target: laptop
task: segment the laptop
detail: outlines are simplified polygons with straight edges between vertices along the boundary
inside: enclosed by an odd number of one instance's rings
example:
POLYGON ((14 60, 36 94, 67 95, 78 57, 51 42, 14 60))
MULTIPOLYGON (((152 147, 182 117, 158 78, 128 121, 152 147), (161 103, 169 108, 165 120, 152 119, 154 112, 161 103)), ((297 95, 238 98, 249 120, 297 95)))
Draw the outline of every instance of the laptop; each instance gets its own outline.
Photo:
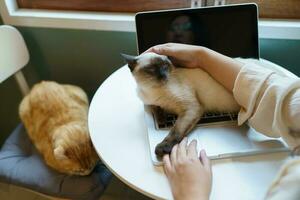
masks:
MULTIPOLYGON (((138 13, 135 17, 138 49, 139 54, 143 52, 154 45, 172 42, 199 45, 204 46, 231 57, 254 58, 259 59, 258 20, 257 8, 256 4, 242 4, 238 5, 184 9, 143 12, 138 13)), ((188 136, 189 141, 197 140, 198 146, 198 152, 202 149, 206 150, 207 154, 210 159, 220 159, 276 152, 288 151, 286 144, 280 139, 269 138, 257 132, 253 129, 245 125, 241 127, 237 127, 237 113, 205 113, 193 131, 188 136)), ((168 113, 165 114, 165 119, 160 121, 156 120, 155 113, 147 106, 145 106, 145 120, 147 127, 147 131, 152 162, 155 166, 163 164, 160 159, 156 157, 155 150, 156 145, 162 141, 167 135, 170 129, 174 124, 176 120, 176 116, 168 113)))

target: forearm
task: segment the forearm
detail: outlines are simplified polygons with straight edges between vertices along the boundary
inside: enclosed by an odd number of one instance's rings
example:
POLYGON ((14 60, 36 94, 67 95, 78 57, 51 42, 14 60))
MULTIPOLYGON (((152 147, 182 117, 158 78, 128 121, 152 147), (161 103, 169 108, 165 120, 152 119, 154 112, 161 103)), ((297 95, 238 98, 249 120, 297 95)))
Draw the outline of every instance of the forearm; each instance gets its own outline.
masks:
POLYGON ((199 58, 198 65, 203 69, 209 73, 212 77, 224 86, 224 87, 230 91, 232 91, 237 76, 239 72, 243 65, 243 64, 231 58, 204 47, 199 50, 199 58))

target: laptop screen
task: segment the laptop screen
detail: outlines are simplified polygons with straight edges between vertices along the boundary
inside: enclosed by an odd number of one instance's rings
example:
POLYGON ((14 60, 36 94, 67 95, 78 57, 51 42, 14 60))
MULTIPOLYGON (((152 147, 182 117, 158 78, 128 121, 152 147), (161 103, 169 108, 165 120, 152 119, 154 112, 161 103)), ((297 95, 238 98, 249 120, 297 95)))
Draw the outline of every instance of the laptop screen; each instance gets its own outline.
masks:
POLYGON ((171 42, 199 45, 204 46, 231 57, 259 58, 258 28, 257 27, 257 6, 254 4, 245 4, 243 5, 239 5, 215 7, 173 10, 152 12, 144 12, 136 14, 136 25, 138 45, 138 52, 141 53, 154 45, 171 42))

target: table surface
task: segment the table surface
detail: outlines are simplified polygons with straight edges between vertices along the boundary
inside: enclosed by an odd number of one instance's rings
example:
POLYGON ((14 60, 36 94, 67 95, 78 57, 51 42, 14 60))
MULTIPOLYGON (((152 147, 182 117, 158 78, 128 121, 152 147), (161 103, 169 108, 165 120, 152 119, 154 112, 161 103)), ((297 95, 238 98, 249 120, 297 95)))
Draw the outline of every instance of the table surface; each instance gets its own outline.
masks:
MULTIPOLYGON (((144 120, 144 108, 136 93, 136 84, 127 66, 123 66, 109 77, 99 88, 93 98, 90 106, 88 120, 89 128, 92 140, 97 152, 101 159, 114 175, 131 187, 144 194, 152 198, 159 199, 173 199, 168 182, 161 167, 155 167, 151 160, 147 135, 147 129, 144 120)), ((211 199, 252 200, 262 199, 271 183, 287 156, 285 152, 272 154, 212 161, 213 179, 213 183, 211 199)))

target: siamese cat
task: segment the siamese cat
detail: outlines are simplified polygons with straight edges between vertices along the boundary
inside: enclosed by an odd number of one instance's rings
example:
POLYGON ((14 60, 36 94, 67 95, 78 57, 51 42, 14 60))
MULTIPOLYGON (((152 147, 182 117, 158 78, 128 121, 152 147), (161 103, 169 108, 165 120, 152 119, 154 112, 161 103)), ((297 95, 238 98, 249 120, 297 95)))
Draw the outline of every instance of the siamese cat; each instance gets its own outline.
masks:
POLYGON ((204 112, 222 112, 226 111, 231 112, 237 112, 240 108, 236 101, 234 100, 233 95, 207 73, 199 68, 192 69, 175 67, 169 59, 165 56, 156 54, 151 52, 137 56, 133 56, 122 54, 128 65, 137 84, 137 91, 138 95, 145 105, 149 105, 156 109, 160 109, 177 115, 177 120, 167 136, 163 141, 156 146, 155 152, 159 158, 160 157, 171 152, 173 146, 178 143, 189 133, 190 133, 200 119, 204 112))

